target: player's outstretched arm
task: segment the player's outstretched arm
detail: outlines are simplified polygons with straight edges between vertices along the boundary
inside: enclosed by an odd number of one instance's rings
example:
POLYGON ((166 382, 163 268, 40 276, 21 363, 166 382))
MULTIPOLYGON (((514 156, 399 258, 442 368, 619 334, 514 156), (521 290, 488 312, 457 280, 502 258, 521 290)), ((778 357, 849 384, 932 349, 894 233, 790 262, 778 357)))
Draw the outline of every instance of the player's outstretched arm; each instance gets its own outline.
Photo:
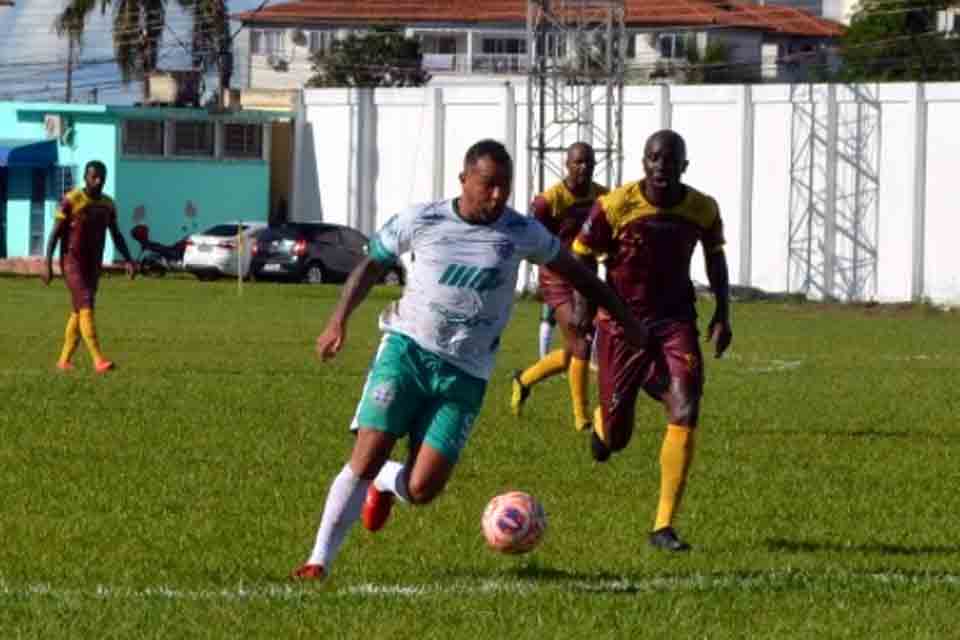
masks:
POLYGON ((340 297, 321 335, 317 338, 316 349, 318 355, 322 361, 330 360, 340 351, 346 339, 346 326, 349 318, 353 311, 365 298, 375 283, 379 281, 386 271, 386 266, 367 256, 351 273, 342 289, 340 297))
POLYGON ((708 326, 706 340, 713 342, 715 347, 715 357, 720 358, 732 342, 733 335, 729 315, 729 281, 728 268, 724 252, 721 249, 706 253, 705 264, 708 280, 716 302, 716 307, 712 318, 708 326))
POLYGON ((623 326, 625 339, 638 349, 645 349, 648 338, 648 328, 637 320, 617 294, 594 273, 567 250, 562 248, 554 260, 545 266, 568 280, 579 292, 596 305, 605 308, 623 326))
POLYGON ((46 267, 41 279, 44 285, 49 285, 53 277, 53 268, 52 264, 53 254, 57 245, 61 240, 64 234, 66 222, 62 219, 57 219, 48 241, 46 249, 46 267))

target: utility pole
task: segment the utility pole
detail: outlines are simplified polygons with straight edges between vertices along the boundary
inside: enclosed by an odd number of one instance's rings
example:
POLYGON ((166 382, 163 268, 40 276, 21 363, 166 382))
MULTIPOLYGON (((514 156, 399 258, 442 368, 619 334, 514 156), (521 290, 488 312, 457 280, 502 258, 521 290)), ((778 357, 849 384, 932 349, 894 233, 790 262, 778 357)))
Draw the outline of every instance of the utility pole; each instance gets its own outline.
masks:
POLYGON ((68 51, 66 67, 65 103, 71 103, 72 99, 72 81, 75 41, 72 36, 68 36, 68 51))

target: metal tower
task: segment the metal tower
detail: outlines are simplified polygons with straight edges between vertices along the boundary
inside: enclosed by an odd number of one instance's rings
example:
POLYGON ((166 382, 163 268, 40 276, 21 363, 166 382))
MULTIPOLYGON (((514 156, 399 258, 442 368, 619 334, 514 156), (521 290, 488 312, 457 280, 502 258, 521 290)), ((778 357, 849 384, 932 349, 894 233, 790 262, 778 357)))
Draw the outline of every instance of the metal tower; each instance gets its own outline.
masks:
POLYGON ((787 290, 815 298, 860 301, 871 300, 877 292, 877 268, 880 137, 880 112, 874 89, 864 85, 808 85, 792 86, 791 161, 788 272, 787 290))
POLYGON ((530 54, 527 88, 528 160, 528 193, 532 196, 563 177, 566 147, 579 140, 590 143, 595 149, 597 160, 596 179, 612 187, 620 184, 622 171, 622 128, 625 40, 623 0, 528 0, 527 50, 530 54))

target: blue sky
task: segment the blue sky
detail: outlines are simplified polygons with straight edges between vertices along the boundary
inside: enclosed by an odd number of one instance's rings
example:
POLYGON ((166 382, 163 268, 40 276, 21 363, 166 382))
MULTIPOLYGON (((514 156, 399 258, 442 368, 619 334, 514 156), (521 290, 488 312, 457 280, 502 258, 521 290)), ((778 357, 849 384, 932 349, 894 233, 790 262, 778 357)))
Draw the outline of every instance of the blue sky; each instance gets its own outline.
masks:
MULTIPOLYGON (((52 25, 65 0, 15 0, 16 7, 0 7, 0 100, 63 100, 65 85, 65 64, 68 44, 53 32, 52 25)), ((98 89, 98 101, 127 105, 138 99, 140 94, 139 85, 122 86, 117 68, 110 60, 113 56, 110 10, 105 17, 96 12, 88 22, 80 66, 74 73, 74 101, 85 101, 93 88, 98 89)), ((172 5, 168 14, 161 65, 170 68, 187 68, 189 64, 184 44, 190 42, 191 20, 172 5)), ((230 13, 256 8, 263 0, 228 0, 230 13)), ((273 0, 268 4, 279 4, 286 0, 273 0)))

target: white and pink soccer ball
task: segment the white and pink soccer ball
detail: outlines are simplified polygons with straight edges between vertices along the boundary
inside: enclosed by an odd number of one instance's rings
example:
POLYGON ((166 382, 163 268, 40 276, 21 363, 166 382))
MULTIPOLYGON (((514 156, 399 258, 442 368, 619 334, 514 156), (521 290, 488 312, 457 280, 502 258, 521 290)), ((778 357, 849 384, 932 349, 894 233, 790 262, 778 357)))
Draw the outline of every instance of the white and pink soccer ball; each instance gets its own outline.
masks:
POLYGON ((537 546, 542 539, 546 530, 547 522, 545 511, 539 501, 531 495, 520 491, 514 491, 493 497, 484 510, 481 520, 481 527, 485 539, 490 549, 509 554, 520 554, 528 552, 537 546))

